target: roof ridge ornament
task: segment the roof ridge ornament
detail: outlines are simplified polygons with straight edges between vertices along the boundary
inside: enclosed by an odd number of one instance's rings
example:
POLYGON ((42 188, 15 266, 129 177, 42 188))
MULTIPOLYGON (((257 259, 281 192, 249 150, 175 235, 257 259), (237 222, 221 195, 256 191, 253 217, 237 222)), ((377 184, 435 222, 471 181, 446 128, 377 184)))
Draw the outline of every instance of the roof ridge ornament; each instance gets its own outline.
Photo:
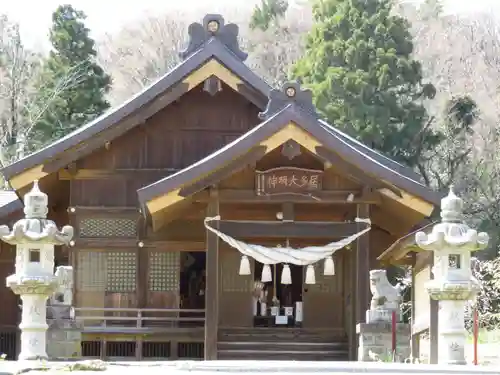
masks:
POLYGON ((313 103, 312 91, 310 89, 302 88, 300 82, 287 82, 282 85, 281 89, 272 89, 269 94, 266 108, 264 112, 259 113, 259 117, 262 121, 270 118, 290 104, 294 104, 317 117, 318 115, 317 110, 313 103))
POLYGON ((248 56, 249 55, 240 49, 238 41, 239 27, 233 23, 225 24, 225 21, 222 15, 218 14, 207 14, 203 19, 202 24, 195 22, 188 27, 189 42, 187 48, 179 53, 179 56, 184 60, 201 48, 210 40, 213 38, 217 39, 242 61, 245 61, 248 56))

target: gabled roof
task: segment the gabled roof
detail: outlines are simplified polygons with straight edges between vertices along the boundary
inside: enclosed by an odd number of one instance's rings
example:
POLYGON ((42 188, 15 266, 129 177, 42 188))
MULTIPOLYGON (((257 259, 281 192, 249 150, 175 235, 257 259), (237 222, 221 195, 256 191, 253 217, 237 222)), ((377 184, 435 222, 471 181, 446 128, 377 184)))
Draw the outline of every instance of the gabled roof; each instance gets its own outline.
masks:
MULTIPOLYGON (((85 144, 91 138, 114 127, 120 127, 120 122, 128 118, 170 90, 174 91, 161 106, 155 106, 154 110, 158 111, 194 87, 191 81, 191 86, 175 90, 176 86, 181 83, 190 75, 211 62, 216 62, 209 68, 218 68, 228 70, 227 74, 236 77, 235 81, 240 82, 248 86, 248 90, 242 90, 243 94, 247 93, 249 99, 263 110, 271 87, 243 63, 246 56, 235 43, 238 31, 237 25, 232 24, 224 25, 224 19, 219 15, 207 15, 203 22, 203 26, 198 23, 193 23, 189 28, 190 39, 188 48, 180 54, 186 59, 151 85, 143 90, 121 105, 110 110, 94 120, 44 148, 2 169, 3 176, 8 180, 21 173, 43 163, 80 144, 84 144, 84 150, 74 154, 74 160, 90 153, 112 139, 108 138, 102 140, 100 144, 90 146, 85 144), (207 32, 207 26, 212 21, 217 21, 219 29, 214 32, 207 32)), ((145 120, 141 118, 123 127, 122 132, 114 131, 112 135, 113 139, 145 120)), ((202 81, 213 74, 213 70, 208 69, 200 77, 202 81)), ((152 116, 155 111, 148 111, 148 117, 152 116)), ((225 77, 216 77, 223 81, 225 77)), ((232 86, 231 82, 224 82, 232 86)))
POLYGON ((270 99, 266 112, 261 114, 266 120, 226 146, 194 164, 176 173, 138 190, 138 196, 141 204, 148 206, 154 200, 167 194, 177 194, 177 198, 172 197, 171 202, 175 203, 183 198, 179 195, 181 188, 192 183, 226 165, 258 146, 267 145, 265 141, 280 134, 280 139, 285 141, 293 136, 286 133, 287 127, 296 126, 304 132, 298 138, 307 138, 312 152, 320 153, 323 148, 335 153, 354 167, 361 169, 367 174, 410 194, 432 205, 438 204, 441 196, 422 183, 415 172, 389 159, 361 144, 320 119, 311 105, 303 103, 309 101, 309 93, 304 100, 301 94, 310 90, 300 90, 298 84, 285 84, 283 91, 271 90, 270 99), (290 92, 294 92, 294 98, 286 97, 290 92), (281 109, 275 108, 278 102, 282 105, 281 109), (309 141, 312 137, 316 141, 309 141))
POLYGON ((418 227, 419 228, 413 230, 409 233, 402 237, 397 240, 381 254, 376 259, 380 261, 388 264, 401 262, 408 253, 413 252, 417 252, 424 251, 416 243, 416 234, 419 232, 429 233, 432 229, 439 221, 431 221, 430 218, 422 221, 418 227))
POLYGON ((22 201, 18 197, 15 191, 0 190, 0 217, 4 217, 16 211, 22 209, 23 205, 22 201))

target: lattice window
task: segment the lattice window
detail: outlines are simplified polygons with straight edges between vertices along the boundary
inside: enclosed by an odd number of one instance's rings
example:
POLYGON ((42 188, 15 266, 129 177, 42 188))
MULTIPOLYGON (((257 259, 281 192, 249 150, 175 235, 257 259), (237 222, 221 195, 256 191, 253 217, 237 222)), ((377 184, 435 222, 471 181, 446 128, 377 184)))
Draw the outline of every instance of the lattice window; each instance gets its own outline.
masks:
POLYGON ((125 218, 82 218, 79 223, 79 233, 80 237, 90 238, 109 237, 116 237, 129 238, 136 237, 137 233, 137 224, 135 219, 125 218))
POLYGON ((172 291, 179 291, 180 258, 180 252, 163 252, 151 251, 149 257, 149 290, 157 292, 172 291))
POLYGON ((78 250, 76 274, 77 289, 83 292, 95 292, 104 291, 106 287, 106 271, 107 269, 106 264, 107 257, 105 252, 99 251, 90 251, 78 250))
POLYGON ((135 292, 137 283, 137 256, 135 252, 129 252, 122 251, 118 252, 106 252, 107 256, 107 269, 106 271, 107 275, 106 292, 123 293, 135 292))

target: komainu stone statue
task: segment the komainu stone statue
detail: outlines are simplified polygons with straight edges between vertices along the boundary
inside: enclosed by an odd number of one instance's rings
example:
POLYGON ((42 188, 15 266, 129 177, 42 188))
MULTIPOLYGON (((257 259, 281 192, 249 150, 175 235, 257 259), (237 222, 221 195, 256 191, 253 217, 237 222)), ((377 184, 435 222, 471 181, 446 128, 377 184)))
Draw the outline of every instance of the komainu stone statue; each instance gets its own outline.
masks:
POLYGON ((60 266, 56 268, 55 276, 57 281, 57 288, 54 294, 49 301, 47 314, 49 327, 47 334, 47 353, 50 359, 57 360, 62 360, 73 359, 81 357, 81 336, 82 326, 81 322, 77 321, 74 316, 72 302, 73 304, 73 268, 70 266, 60 266))
POLYGON ((386 270, 371 270, 369 275, 370 279, 370 288, 372 297, 369 310, 366 311, 366 322, 357 324, 356 330, 359 335, 358 361, 369 361, 380 360, 380 358, 393 358, 394 361, 403 361, 410 356, 410 324, 400 322, 400 305, 402 301, 400 287, 391 285, 387 278, 386 270), (392 324, 393 312, 396 312, 395 316, 397 320, 395 325, 396 331, 396 345, 395 352, 392 352, 392 324))
POLYGON ((58 281, 58 287, 55 297, 58 302, 67 305, 71 306, 73 297, 73 268, 70 266, 59 266, 56 270, 55 275, 58 281))
POLYGON ((372 296, 370 307, 370 310, 398 310, 401 302, 401 292, 400 288, 391 285, 387 278, 386 270, 370 270, 370 289, 372 296))

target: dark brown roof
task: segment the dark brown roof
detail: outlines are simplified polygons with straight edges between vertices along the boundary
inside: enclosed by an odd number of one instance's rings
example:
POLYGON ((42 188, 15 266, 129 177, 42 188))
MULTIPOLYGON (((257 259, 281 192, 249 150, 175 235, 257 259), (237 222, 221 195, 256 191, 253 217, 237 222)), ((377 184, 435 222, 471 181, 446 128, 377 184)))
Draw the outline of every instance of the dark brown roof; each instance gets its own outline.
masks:
POLYGON ((245 153, 280 130, 291 122, 295 123, 321 142, 326 147, 336 152, 343 158, 369 174, 396 186, 432 204, 438 204, 441 196, 423 184, 413 171, 385 157, 354 140, 320 119, 317 114, 305 108, 298 103, 291 101, 278 112, 273 111, 269 118, 248 132, 226 146, 194 164, 174 174, 138 190, 139 199, 142 205, 155 198, 176 189, 200 176, 205 175, 245 153))
POLYGON ((4 191, 0 191, 0 217, 4 217, 16 211, 21 209, 24 205, 17 195, 15 191, 2 190, 4 191))
MULTIPOLYGON (((215 59, 246 83, 254 90, 261 94, 264 99, 268 96, 271 87, 250 69, 242 60, 217 38, 212 37, 196 51, 191 54, 181 63, 150 86, 121 105, 112 109, 101 116, 71 133, 42 149, 4 168, 1 172, 7 180, 14 176, 47 160, 85 141, 99 133, 113 126, 180 82, 187 76, 211 59, 215 59)), ((87 155, 98 147, 89 148, 85 151, 87 155)))
POLYGON ((427 233, 431 231, 432 229, 439 221, 432 221, 428 219, 422 221, 418 227, 406 235, 402 237, 397 240, 380 255, 377 258, 377 260, 388 262, 394 260, 396 261, 400 259, 393 259, 393 256, 397 253, 398 258, 402 258, 408 253, 412 251, 416 251, 420 250, 416 244, 416 240, 415 239, 416 233, 423 231, 427 233))

